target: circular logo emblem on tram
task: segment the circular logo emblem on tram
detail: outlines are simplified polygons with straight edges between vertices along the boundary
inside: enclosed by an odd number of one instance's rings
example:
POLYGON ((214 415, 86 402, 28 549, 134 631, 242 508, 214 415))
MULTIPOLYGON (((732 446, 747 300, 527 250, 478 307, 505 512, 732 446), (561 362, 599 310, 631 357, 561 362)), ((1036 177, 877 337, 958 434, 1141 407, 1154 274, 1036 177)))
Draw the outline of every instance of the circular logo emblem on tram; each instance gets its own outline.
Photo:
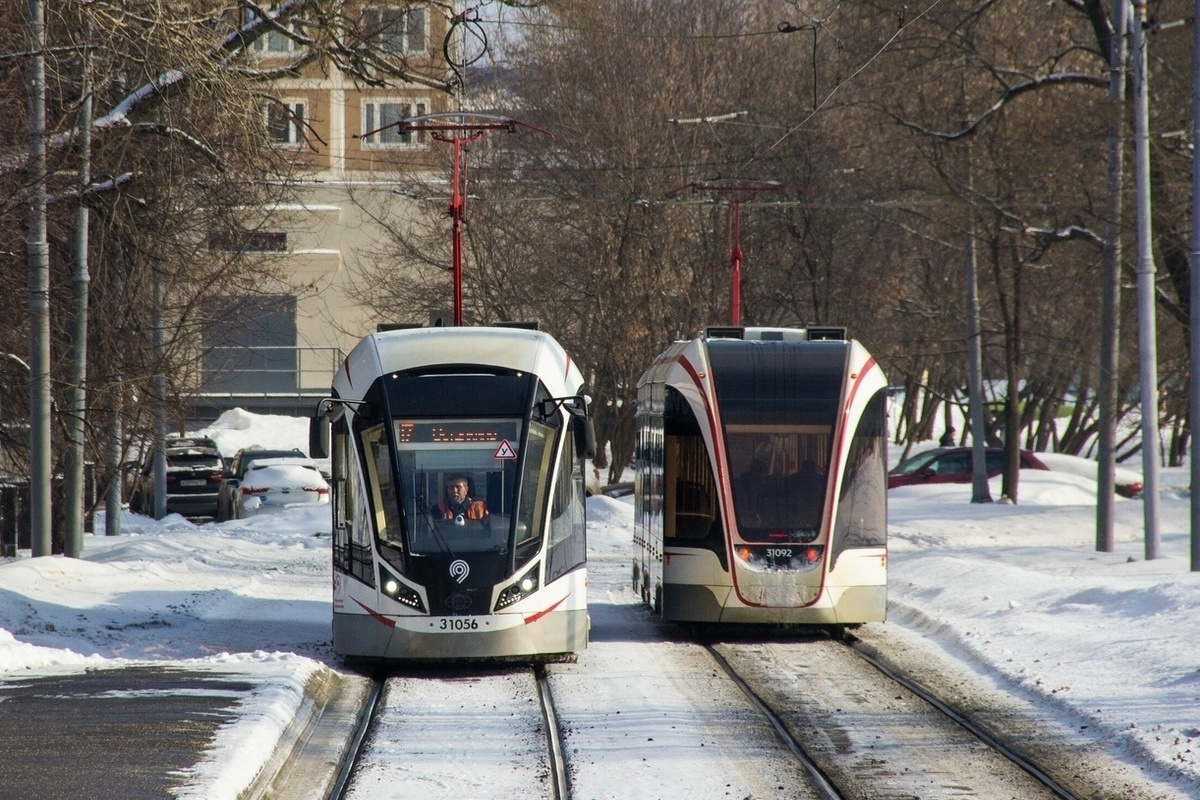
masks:
POLYGON ((460 612, 466 611, 472 607, 473 601, 471 597, 463 593, 457 593, 447 597, 445 601, 446 606, 453 611, 460 612))
POLYGON ((449 565, 449 574, 457 583, 462 584, 469 574, 470 570, 469 564, 465 560, 457 559, 449 565))

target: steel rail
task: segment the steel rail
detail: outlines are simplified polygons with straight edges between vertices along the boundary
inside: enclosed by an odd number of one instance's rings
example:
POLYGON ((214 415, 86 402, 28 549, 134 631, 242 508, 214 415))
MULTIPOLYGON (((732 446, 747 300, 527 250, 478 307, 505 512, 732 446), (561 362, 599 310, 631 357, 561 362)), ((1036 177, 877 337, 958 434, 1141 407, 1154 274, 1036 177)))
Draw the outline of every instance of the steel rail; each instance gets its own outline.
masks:
POLYGON ((539 663, 534 665, 535 682, 537 687, 543 720, 546 730, 548 753, 555 800, 569 800, 570 795, 565 761, 563 755, 561 737, 547 673, 544 664, 539 663))
POLYGON ((840 638, 853 652, 887 677, 935 708, 964 729, 1027 773, 1061 800, 1079 800, 1076 796, 1065 788, 1035 764, 1008 747, 999 739, 939 699, 918 683, 895 671, 867 651, 865 644, 848 632, 843 632, 840 638))
POLYGON ((356 764, 364 748, 366 737, 373 723, 386 681, 383 676, 377 675, 372 678, 372 685, 364 700, 354 732, 343 755, 337 776, 327 796, 327 800, 344 800, 356 764))
POLYGON ((782 720, 747 684, 719 652, 711 644, 702 644, 704 648, 759 712, 766 718, 781 740, 808 773, 818 793, 827 800, 845 800, 845 796, 825 773, 805 751, 799 743, 791 734, 782 720))

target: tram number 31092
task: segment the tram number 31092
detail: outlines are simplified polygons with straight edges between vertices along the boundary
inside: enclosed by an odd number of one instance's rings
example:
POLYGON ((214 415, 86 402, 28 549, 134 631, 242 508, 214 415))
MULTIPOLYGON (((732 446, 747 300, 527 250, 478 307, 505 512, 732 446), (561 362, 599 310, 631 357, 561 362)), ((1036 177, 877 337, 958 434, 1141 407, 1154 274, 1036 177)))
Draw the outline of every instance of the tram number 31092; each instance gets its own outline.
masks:
POLYGON ((444 617, 439 620, 438 629, 442 631, 458 631, 477 630, 479 627, 478 619, 470 617, 444 617))

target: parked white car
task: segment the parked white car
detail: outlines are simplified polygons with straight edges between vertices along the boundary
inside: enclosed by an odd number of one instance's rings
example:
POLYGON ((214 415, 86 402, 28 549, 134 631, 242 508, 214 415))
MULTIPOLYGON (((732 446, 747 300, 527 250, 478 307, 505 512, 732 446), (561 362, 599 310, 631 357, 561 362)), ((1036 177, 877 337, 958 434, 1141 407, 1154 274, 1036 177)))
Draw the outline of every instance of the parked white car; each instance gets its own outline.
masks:
MULTIPOLYGON (((1065 454, 1038 452, 1037 456, 1052 471, 1062 471, 1097 480, 1098 466, 1096 460, 1065 454)), ((1116 494, 1130 498, 1138 498, 1142 497, 1143 478, 1140 472, 1119 466, 1114 466, 1114 489, 1116 494)))
POLYGON ((286 456, 256 459, 249 464, 236 492, 233 516, 238 519, 293 507, 328 503, 330 498, 329 487, 315 460, 307 457, 286 456))

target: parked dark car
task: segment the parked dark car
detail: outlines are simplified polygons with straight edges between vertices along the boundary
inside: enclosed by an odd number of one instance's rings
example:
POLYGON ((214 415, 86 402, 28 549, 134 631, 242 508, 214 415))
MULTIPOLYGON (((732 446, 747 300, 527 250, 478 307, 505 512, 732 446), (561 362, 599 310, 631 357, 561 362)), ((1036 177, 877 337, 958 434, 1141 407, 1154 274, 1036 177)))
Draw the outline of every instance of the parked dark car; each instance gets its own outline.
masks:
MULTIPOLYGON (((226 473, 225 462, 215 442, 208 437, 192 437, 170 436, 165 441, 166 467, 166 514, 176 513, 191 518, 211 518, 216 515, 219 490, 226 473)), ((151 451, 146 456, 134 482, 129 509, 135 513, 152 516, 155 510, 153 463, 155 454, 151 451)))
MULTIPOLYGON (((936 483, 970 483, 973 479, 971 447, 940 447, 908 457, 890 471, 888 477, 888 488, 936 483)), ((999 474, 1003 471, 1004 448, 985 448, 986 470, 989 478, 999 474)), ((1020 468, 1046 470, 1050 469, 1031 451, 1020 450, 1020 468)))
POLYGON ((217 521, 226 521, 236 518, 238 496, 241 484, 251 463, 257 459, 289 457, 306 457, 305 453, 298 448, 286 449, 267 449, 256 446, 251 446, 238 451, 230 461, 227 474, 220 486, 216 515, 217 521))

